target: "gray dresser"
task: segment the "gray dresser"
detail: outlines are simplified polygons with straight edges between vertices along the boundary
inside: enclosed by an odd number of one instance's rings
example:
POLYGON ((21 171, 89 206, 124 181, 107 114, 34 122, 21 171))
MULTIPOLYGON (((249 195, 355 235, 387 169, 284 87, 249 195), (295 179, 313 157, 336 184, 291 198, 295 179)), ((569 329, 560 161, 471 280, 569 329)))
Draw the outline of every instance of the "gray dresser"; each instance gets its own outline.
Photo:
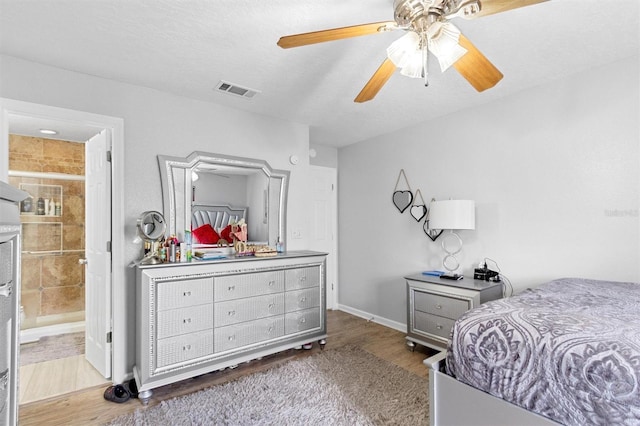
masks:
POLYGON ((324 347, 326 335, 325 254, 307 251, 282 253, 272 258, 247 257, 206 262, 181 263, 137 266, 137 345, 134 372, 142 403, 147 403, 154 388, 195 376, 229 367, 267 355, 318 341, 324 347))
POLYGON ((465 312, 470 309, 478 306, 482 303, 502 297, 502 283, 489 282, 465 278, 461 280, 448 280, 435 276, 430 276, 422 274, 416 274, 406 277, 407 299, 407 345, 414 350, 416 343, 438 350, 446 349, 450 332, 455 321, 465 312))

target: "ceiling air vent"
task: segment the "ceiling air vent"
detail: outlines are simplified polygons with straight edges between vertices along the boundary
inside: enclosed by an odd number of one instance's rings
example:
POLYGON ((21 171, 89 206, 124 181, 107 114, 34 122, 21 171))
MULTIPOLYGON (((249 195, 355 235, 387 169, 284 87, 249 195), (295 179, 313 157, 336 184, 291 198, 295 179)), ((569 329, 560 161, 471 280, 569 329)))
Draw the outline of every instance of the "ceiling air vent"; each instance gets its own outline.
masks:
POLYGON ((240 97, 251 100, 256 94, 260 93, 260 91, 241 86, 231 83, 225 81, 221 81, 216 85, 216 90, 222 92, 240 97))

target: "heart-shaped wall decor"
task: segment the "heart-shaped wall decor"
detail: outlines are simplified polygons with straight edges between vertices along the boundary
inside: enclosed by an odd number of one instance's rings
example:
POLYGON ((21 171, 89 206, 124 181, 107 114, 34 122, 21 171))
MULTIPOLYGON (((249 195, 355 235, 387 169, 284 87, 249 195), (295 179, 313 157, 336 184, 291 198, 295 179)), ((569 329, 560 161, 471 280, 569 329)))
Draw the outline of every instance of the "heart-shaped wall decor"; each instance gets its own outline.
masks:
POLYGON ((413 200, 413 196, 411 192, 407 190, 405 191, 395 191, 393 194, 393 203, 402 214, 411 204, 413 200))
POLYGON ((436 241, 439 236, 443 233, 443 230, 438 230, 430 229, 429 226, 429 222, 430 221, 426 220, 423 225, 423 229, 425 233, 432 241, 436 241))
POLYGON ((416 221, 419 222, 426 216, 427 212, 427 207, 423 204, 421 205, 412 205, 410 211, 411 214, 416 221))

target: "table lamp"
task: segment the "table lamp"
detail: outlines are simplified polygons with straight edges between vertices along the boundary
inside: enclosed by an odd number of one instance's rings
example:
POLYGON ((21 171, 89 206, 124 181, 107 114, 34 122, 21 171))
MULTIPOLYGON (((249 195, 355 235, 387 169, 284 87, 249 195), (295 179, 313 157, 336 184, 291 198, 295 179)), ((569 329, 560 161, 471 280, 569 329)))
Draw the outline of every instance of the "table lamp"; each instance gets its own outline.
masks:
POLYGON ((458 253, 462 250, 462 241, 458 234, 453 231, 458 230, 471 230, 475 229, 475 204, 473 200, 443 200, 430 202, 429 221, 429 228, 439 230, 450 230, 451 232, 444 235, 442 241, 442 247, 446 254, 443 260, 443 265, 448 271, 453 272, 459 268, 459 263, 455 256, 458 253))

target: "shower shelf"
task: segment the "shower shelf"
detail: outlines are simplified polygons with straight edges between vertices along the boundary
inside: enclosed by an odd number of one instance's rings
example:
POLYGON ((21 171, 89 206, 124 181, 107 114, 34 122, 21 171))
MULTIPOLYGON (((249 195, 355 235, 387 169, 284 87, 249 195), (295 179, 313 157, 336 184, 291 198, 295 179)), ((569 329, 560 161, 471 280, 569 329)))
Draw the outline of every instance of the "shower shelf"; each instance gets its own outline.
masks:
POLYGON ((62 216, 63 200, 63 189, 62 185, 39 184, 33 183, 20 183, 19 187, 31 195, 30 205, 25 202, 22 202, 21 207, 21 215, 26 216, 49 217, 58 217, 62 216), (37 214, 37 202, 41 197, 46 204, 44 214, 37 214), (52 208, 51 204, 52 202, 56 204, 52 208))

